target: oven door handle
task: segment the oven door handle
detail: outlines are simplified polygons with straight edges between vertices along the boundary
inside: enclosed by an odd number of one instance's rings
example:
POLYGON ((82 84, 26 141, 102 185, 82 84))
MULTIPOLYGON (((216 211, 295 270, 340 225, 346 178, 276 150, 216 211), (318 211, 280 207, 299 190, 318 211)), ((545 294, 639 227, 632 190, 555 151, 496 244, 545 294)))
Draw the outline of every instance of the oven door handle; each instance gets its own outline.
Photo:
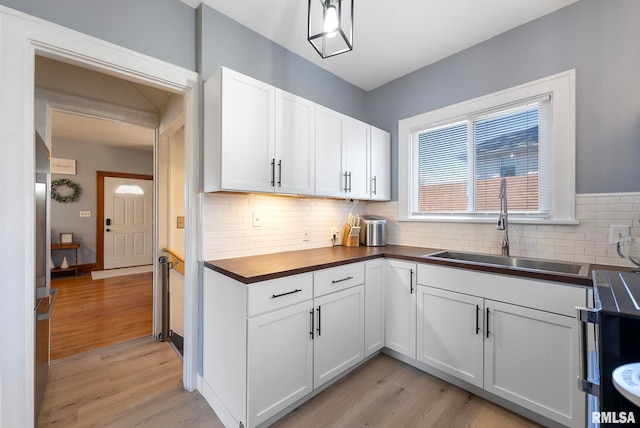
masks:
POLYGON ((599 318, 599 309, 580 307, 576 307, 578 324, 579 342, 579 347, 578 351, 579 359, 578 389, 582 391, 594 396, 599 396, 600 386, 599 384, 589 379, 588 374, 588 349, 587 345, 588 339, 588 333, 587 324, 598 324, 599 318))

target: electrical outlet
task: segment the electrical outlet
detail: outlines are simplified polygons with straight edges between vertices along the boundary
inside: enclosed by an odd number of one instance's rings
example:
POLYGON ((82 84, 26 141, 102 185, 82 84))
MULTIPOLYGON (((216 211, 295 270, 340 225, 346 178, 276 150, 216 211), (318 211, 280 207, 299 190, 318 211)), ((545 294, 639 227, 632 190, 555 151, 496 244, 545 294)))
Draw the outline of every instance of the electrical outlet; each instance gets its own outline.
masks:
POLYGON ((339 241, 339 229, 335 227, 332 227, 330 231, 330 239, 332 242, 335 238, 335 243, 338 243, 339 241))
POLYGON ((611 225, 610 228, 610 244, 616 244, 623 238, 630 235, 630 226, 626 225, 611 225))
POLYGON ((261 227, 262 223, 261 222, 261 215, 256 212, 254 212, 252 213, 253 219, 253 226, 254 228, 258 228, 261 227))
POLYGON ((309 228, 304 228, 303 231, 303 242, 308 242, 310 239, 310 232, 309 228))
POLYGON ((80 211, 79 214, 80 217, 91 217, 91 211, 80 211))

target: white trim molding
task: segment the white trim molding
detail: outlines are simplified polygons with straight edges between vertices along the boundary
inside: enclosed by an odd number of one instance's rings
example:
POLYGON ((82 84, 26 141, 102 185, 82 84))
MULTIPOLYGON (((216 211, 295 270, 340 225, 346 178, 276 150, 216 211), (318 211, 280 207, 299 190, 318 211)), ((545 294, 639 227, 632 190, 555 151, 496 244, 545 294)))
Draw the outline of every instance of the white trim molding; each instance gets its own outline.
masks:
POLYGON ((437 218, 414 215, 412 207, 412 196, 414 192, 413 172, 411 166, 415 155, 411 149, 411 138, 412 134, 426 127, 432 127, 472 113, 548 94, 552 96, 552 136, 553 140, 552 167, 552 188, 551 217, 545 220, 520 218, 519 222, 526 223, 551 224, 576 224, 575 211, 576 132, 575 123, 575 69, 564 72, 463 102, 400 120, 398 124, 398 221, 438 221, 442 222, 455 221, 482 222, 483 220, 468 216, 454 218, 442 216, 437 218))
POLYGON ((185 95, 185 170, 189 174, 185 176, 186 238, 185 258, 189 261, 185 269, 185 334, 184 387, 190 391, 197 387, 198 351, 198 301, 199 279, 198 274, 199 246, 197 193, 200 186, 199 137, 199 103, 200 81, 197 73, 5 7, 0 5, 0 92, 3 96, 0 105, 0 138, 3 154, 0 158, 0 183, 2 194, 12 204, 11 209, 3 211, 3 220, 0 224, 0 260, 4 261, 0 285, 0 323, 3 327, 0 339, 0 427, 30 427, 34 426, 34 275, 34 201, 32 196, 35 179, 34 150, 35 56, 39 55, 108 73, 114 76, 185 95))

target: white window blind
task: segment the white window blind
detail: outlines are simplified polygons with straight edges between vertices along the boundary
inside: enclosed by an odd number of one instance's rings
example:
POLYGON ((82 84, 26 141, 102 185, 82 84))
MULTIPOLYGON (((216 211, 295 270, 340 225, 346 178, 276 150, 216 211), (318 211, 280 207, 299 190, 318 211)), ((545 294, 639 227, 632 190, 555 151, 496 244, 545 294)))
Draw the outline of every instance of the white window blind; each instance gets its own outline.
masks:
POLYGON ((499 192, 501 179, 506 177, 510 212, 541 217, 548 216, 552 197, 551 180, 552 128, 551 97, 547 95, 531 100, 526 100, 488 111, 476 112, 450 123, 416 132, 413 139, 417 144, 418 159, 416 196, 418 213, 451 214, 462 213, 479 215, 498 212, 499 208, 499 192))

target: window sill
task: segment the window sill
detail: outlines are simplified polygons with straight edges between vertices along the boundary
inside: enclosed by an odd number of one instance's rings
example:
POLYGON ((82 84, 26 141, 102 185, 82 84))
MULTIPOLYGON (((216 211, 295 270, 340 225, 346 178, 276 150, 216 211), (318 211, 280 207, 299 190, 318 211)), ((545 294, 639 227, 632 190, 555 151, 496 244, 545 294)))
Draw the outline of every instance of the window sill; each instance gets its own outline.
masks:
MULTIPOLYGON (((479 217, 461 216, 435 216, 423 217, 419 216, 407 217, 398 217, 398 222, 420 222, 443 223, 466 223, 489 224, 497 223, 497 215, 493 217, 488 216, 480 218, 479 217)), ((562 220, 550 219, 533 218, 513 217, 509 217, 508 222, 511 224, 547 225, 579 225, 579 220, 573 219, 562 220)))

